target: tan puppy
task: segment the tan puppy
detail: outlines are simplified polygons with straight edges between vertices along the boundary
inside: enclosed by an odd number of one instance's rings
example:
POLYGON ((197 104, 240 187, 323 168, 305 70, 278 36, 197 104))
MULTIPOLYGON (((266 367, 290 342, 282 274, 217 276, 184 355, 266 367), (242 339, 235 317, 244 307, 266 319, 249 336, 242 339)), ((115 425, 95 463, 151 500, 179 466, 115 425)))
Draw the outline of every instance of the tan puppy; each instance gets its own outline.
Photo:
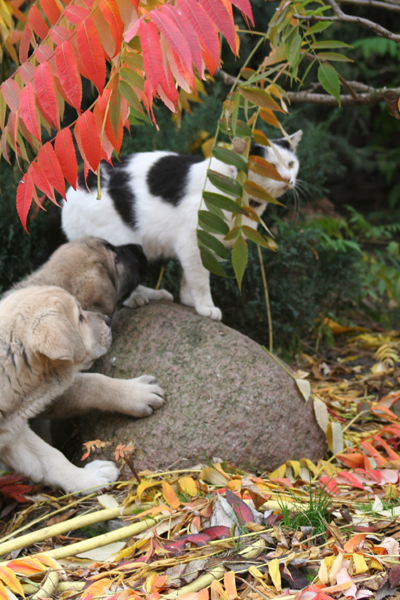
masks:
POLYGON ((61 488, 67 492, 74 492, 92 487, 103 487, 118 479, 118 468, 110 461, 95 461, 82 468, 75 467, 57 450, 46 443, 29 428, 28 419, 40 414, 50 418, 68 417, 94 409, 120 412, 135 417, 145 417, 164 404, 163 391, 156 385, 153 377, 147 375, 129 380, 117 380, 98 374, 78 372, 90 367, 93 361, 107 352, 111 343, 110 318, 99 313, 84 311, 73 296, 59 287, 40 286, 14 291, 0 302, 0 459, 15 470, 24 474, 34 481, 61 488))
POLYGON ((56 285, 65 289, 77 298, 81 305, 86 310, 98 311, 110 316, 114 313, 118 303, 122 303, 141 282, 145 276, 147 264, 147 260, 140 245, 130 244, 123 246, 114 246, 99 238, 91 237, 86 237, 64 244, 57 249, 43 266, 14 286, 7 294, 15 290, 36 285, 56 285))

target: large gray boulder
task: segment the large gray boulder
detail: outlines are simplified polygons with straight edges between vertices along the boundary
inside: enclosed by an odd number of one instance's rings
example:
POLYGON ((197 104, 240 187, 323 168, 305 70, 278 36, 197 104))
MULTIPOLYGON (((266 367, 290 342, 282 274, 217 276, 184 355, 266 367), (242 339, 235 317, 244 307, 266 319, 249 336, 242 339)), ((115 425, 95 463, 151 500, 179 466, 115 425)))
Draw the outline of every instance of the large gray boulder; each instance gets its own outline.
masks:
POLYGON ((85 417, 81 424, 84 441, 99 439, 104 441, 111 440, 113 444, 134 442, 139 451, 135 463, 138 469, 159 469, 187 467, 214 457, 226 459, 239 466, 255 466, 270 470, 274 469, 286 460, 306 458, 316 461, 323 456, 326 446, 325 436, 315 419, 311 400, 305 403, 293 380, 256 342, 225 325, 200 316, 191 309, 178 304, 166 303, 153 303, 135 310, 124 308, 116 316, 113 325, 113 345, 108 354, 95 364, 95 370, 114 377, 129 378, 145 374, 154 374, 166 393, 166 405, 150 417, 136 420, 122 415, 93 413, 85 417))

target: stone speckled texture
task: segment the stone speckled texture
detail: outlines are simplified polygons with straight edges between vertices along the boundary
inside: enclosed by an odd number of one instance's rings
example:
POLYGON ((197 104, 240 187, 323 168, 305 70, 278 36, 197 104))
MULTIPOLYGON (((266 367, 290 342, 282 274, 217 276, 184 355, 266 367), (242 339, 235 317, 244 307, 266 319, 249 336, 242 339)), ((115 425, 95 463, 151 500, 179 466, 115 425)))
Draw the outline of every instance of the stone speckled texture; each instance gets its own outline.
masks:
POLYGON ((223 324, 199 316, 192 309, 176 304, 153 303, 137 310, 121 309, 113 321, 113 345, 108 354, 95 364, 95 371, 119 378, 128 378, 146 374, 154 374, 166 393, 166 404, 149 418, 135 419, 120 415, 93 413, 83 418, 81 424, 84 441, 97 439, 110 440, 115 444, 133 441, 139 450, 135 463, 138 469, 164 469, 173 466, 177 468, 205 461, 205 457, 220 457, 240 466, 256 466, 269 470, 274 469, 287 460, 305 457, 315 461, 323 456, 326 446, 325 437, 315 420, 311 401, 306 405, 293 380, 256 342, 223 324))

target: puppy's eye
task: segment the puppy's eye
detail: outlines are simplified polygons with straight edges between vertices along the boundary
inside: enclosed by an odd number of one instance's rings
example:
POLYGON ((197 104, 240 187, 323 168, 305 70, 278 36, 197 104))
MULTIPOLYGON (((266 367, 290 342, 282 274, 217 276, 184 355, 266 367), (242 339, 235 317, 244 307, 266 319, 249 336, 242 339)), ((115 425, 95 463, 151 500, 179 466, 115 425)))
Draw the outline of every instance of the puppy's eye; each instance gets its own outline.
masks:
POLYGON ((293 168, 294 164, 294 161, 290 161, 288 164, 288 166, 289 168, 293 168))
POLYGON ((80 313, 79 317, 79 321, 82 322, 84 321, 84 317, 82 313, 80 313))

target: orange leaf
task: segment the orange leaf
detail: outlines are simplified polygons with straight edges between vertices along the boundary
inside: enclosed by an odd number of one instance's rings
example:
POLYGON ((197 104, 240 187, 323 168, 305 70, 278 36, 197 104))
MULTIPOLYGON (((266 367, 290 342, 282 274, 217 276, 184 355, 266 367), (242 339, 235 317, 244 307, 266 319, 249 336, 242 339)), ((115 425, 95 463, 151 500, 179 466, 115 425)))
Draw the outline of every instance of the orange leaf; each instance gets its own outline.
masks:
POLYGON ((380 466, 386 463, 387 461, 369 442, 365 441, 364 441, 359 444, 369 453, 369 454, 375 461, 379 466, 380 466))
POLYGON ((51 121, 58 130, 60 127, 59 116, 57 108, 57 102, 53 79, 50 66, 48 62, 46 62, 39 66, 38 66, 35 72, 35 82, 37 98, 40 104, 40 107, 44 115, 43 115, 51 125, 51 121))
POLYGON ((20 114, 23 121, 29 132, 33 134, 36 139, 41 143, 41 135, 40 124, 37 112, 34 90, 32 85, 29 81, 21 92, 20 114))
POLYGON ((224 600, 228 600, 228 595, 221 584, 218 580, 214 580, 211 584, 211 600, 218 600, 221 596, 224 600))
POLYGON ((39 164, 46 176, 50 184, 65 198, 65 183, 63 174, 54 149, 50 142, 47 142, 39 151, 37 158, 39 164))
POLYGON ((228 594, 228 600, 234 600, 238 597, 235 580, 235 575, 234 571, 230 571, 225 573, 224 578, 224 584, 226 591, 228 594))
POLYGON ((70 185, 71 185, 75 191, 77 187, 78 169, 75 151, 72 135, 70 129, 66 128, 58 132, 55 141, 55 150, 63 175, 70 185))
POLYGON ((162 485, 163 495, 166 502, 174 509, 180 508, 179 507, 181 503, 172 487, 167 481, 163 480, 162 485))
POLYGON ((83 158, 90 166, 93 171, 96 171, 101 159, 101 144, 99 135, 97 129, 95 119, 93 113, 88 110, 78 118, 75 128, 77 128, 79 132, 79 137, 77 137, 78 146, 83 158))
POLYGON ((0 580, 0 600, 9 600, 9 597, 7 593, 6 589, 0 580))
POLYGON ((27 558, 13 560, 7 563, 7 567, 9 567, 15 573, 28 576, 45 571, 46 571, 46 567, 40 562, 36 559, 29 557, 25 557, 27 558))
POLYGON ((207 588, 204 588, 198 592, 197 595, 196 600, 209 600, 209 593, 207 588))
POLYGON ((346 553, 353 554, 356 549, 366 538, 367 534, 359 533, 352 537, 344 544, 343 549, 346 553))
POLYGON ((380 436, 376 435, 373 436, 374 441, 381 445, 386 451, 391 460, 400 460, 400 455, 397 454, 380 436))
POLYGON ((249 160, 249 169, 263 177, 283 182, 288 182, 282 178, 274 166, 261 157, 253 155, 249 160))
POLYGON ((117 2, 114 0, 100 0, 99 7, 103 15, 107 22, 112 36, 114 40, 115 47, 113 56, 115 56, 120 50, 122 42, 122 38, 124 29, 124 24, 121 18, 117 2))
POLYGON ((94 83, 100 94, 102 93, 106 79, 106 68, 103 48, 97 31, 91 18, 87 18, 77 29, 77 42, 81 60, 84 64, 84 66, 90 80, 94 83))
POLYGON ((55 25, 61 15, 61 11, 55 0, 40 0, 40 4, 42 8, 45 15, 48 19, 52 25, 55 25))
POLYGON ((25 595, 22 586, 20 582, 16 576, 13 570, 6 566, 0 566, 0 579, 3 583, 9 587, 11 591, 24 597, 25 595))
POLYGON ((347 467, 352 468, 364 468, 364 461, 365 455, 357 453, 348 454, 336 454, 336 458, 346 465, 347 467))
POLYGON ((89 586, 89 587, 85 589, 85 597, 89 595, 89 594, 93 594, 93 596, 99 596, 101 597, 105 595, 105 591, 109 589, 112 583, 112 580, 107 578, 103 578, 90 585, 89 586))

